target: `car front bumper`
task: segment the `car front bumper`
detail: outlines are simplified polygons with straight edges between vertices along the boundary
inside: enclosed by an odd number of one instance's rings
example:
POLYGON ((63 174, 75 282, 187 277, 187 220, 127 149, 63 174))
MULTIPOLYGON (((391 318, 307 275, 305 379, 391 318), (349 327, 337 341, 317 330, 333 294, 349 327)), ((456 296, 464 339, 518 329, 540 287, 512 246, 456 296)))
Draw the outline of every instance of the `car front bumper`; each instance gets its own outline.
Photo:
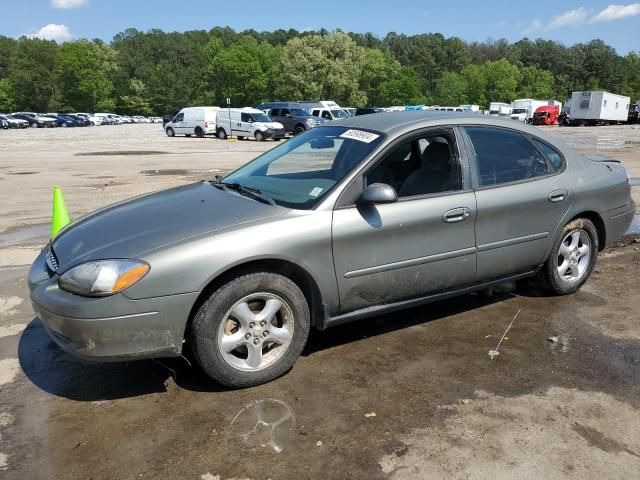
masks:
POLYGON ((283 129, 268 129, 262 132, 265 138, 284 138, 285 136, 285 130, 283 129))
POLYGON ((34 262, 29 275, 29 286, 32 305, 37 317, 41 320, 50 336, 62 349, 79 358, 97 361, 115 361, 176 356, 181 353, 187 320, 198 293, 179 294, 140 300, 131 300, 121 293, 107 297, 91 298, 75 295, 60 289, 58 285, 58 275, 51 274, 47 269, 43 253, 34 262))

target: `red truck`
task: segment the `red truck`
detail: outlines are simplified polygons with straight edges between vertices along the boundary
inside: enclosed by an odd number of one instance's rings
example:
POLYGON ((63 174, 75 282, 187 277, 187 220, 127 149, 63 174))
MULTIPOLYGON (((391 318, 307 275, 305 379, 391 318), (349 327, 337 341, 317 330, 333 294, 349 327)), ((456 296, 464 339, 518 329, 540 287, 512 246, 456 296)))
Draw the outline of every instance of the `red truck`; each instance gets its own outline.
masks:
POLYGON ((533 115, 532 122, 535 125, 553 125, 558 123, 558 118, 560 114, 560 107, 557 105, 544 105, 546 106, 541 106, 536 109, 533 115))

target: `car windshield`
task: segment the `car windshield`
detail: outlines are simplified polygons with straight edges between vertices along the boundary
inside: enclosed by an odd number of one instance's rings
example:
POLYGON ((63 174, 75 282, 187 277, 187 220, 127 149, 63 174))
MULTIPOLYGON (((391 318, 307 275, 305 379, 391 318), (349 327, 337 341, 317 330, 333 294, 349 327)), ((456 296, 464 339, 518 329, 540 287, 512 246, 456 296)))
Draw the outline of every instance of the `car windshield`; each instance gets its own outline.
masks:
POLYGON ((334 118, 349 118, 349 116, 344 110, 338 109, 332 109, 331 112, 334 118))
POLYGON ((291 109, 291 113, 295 116, 312 116, 306 110, 300 109, 291 109))
POLYGON ((224 178, 222 182, 226 184, 236 184, 258 191, 274 200, 277 204, 291 208, 307 210, 312 208, 383 140, 382 133, 338 127, 318 127, 292 138, 285 143, 267 152, 224 178))
POLYGON ((512 114, 515 114, 526 113, 527 110, 525 109, 513 109, 512 112, 512 114))
POLYGON ((271 118, 267 115, 263 113, 254 113, 250 115, 252 116, 254 122, 272 122, 271 118))

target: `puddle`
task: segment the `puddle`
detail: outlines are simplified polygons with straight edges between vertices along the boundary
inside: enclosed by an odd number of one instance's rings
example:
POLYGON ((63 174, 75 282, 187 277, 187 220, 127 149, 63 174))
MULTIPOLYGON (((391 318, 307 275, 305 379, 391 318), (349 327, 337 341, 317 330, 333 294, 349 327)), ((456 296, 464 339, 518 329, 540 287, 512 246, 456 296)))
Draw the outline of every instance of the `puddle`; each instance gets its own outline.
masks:
POLYGON ((130 151, 109 151, 87 152, 82 152, 74 154, 77 156, 113 156, 136 155, 160 155, 169 154, 169 152, 163 151, 141 150, 132 150, 130 151))
POLYGON ((0 234, 0 247, 34 245, 44 245, 50 233, 50 227, 47 223, 18 228, 1 233, 0 234))
POLYGON ((635 235, 640 234, 640 215, 636 214, 629 228, 625 234, 626 235, 635 235))
POLYGON ((241 439, 245 446, 252 448, 267 448, 277 453, 283 452, 292 442, 296 440, 295 435, 296 419, 294 411, 286 402, 276 399, 262 399, 250 403, 243 408, 235 415, 230 424, 230 433, 233 437, 241 439))
POLYGON ((217 169, 163 169, 159 170, 144 170, 139 173, 149 176, 176 176, 195 175, 204 174, 221 172, 217 169))

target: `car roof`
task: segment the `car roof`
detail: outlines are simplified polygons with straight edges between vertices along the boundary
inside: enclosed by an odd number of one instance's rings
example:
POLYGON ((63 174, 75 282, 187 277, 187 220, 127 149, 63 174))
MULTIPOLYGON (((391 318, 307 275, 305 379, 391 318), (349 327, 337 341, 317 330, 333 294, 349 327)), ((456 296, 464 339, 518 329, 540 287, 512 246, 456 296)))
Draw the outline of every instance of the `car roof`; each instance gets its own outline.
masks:
POLYGON ((540 136, 542 132, 538 129, 513 120, 478 113, 447 111, 399 111, 397 112, 381 112, 374 115, 365 115, 352 117, 345 119, 334 120, 326 124, 325 127, 338 126, 378 131, 385 133, 391 133, 418 128, 422 126, 431 126, 465 124, 475 124, 515 129, 540 136))

